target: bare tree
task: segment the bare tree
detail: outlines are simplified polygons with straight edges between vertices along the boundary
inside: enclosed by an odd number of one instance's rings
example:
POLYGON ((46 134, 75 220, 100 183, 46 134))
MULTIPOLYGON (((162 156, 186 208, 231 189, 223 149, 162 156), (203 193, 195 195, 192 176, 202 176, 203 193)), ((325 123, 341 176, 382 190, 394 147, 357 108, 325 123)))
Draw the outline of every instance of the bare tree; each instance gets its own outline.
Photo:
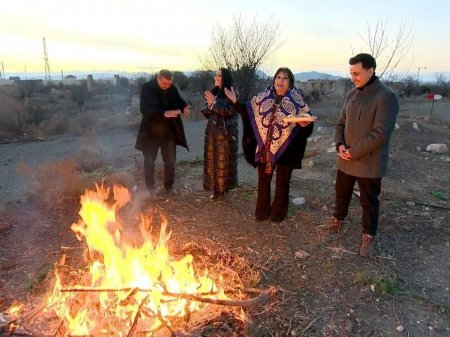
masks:
MULTIPOLYGON (((388 27, 388 21, 382 21, 378 20, 375 26, 367 25, 367 37, 365 38, 360 34, 361 38, 369 48, 370 52, 377 61, 378 75, 382 80, 387 82, 401 79, 407 76, 407 70, 402 74, 398 74, 398 68, 409 54, 413 40, 413 24, 407 26, 406 22, 402 22, 396 35, 392 39, 388 27)), ((412 65, 412 60, 411 63, 408 67, 408 71, 412 65)))
POLYGON ((435 91, 444 96, 448 96, 450 92, 450 76, 448 76, 443 72, 438 72, 440 73, 435 73, 435 91))
POLYGON ((269 60, 281 43, 278 37, 279 24, 271 19, 260 24, 255 18, 248 25, 240 16, 234 17, 232 25, 228 30, 218 25, 212 32, 209 52, 200 60, 204 68, 208 70, 215 70, 221 67, 229 68, 233 73, 236 85, 242 100, 247 100, 255 93, 258 72, 269 60))
POLYGON ((200 91, 202 92, 210 87, 213 82, 214 78, 214 72, 210 71, 206 71, 202 70, 204 71, 195 71, 189 78, 189 89, 196 91, 200 91))
POLYGON ((182 90, 186 90, 188 86, 189 81, 188 78, 183 72, 179 71, 174 71, 173 74, 173 80, 176 85, 177 85, 178 89, 182 90))

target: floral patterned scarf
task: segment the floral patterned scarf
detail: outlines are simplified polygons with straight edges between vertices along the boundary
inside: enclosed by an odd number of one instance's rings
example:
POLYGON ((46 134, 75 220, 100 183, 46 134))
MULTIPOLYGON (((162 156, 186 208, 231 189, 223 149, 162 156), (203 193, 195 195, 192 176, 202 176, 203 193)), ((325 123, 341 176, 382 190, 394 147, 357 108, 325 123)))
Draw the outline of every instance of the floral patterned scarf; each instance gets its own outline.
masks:
POLYGON ((268 153, 269 163, 273 166, 286 149, 299 130, 299 128, 296 123, 289 123, 284 121, 284 117, 294 117, 301 113, 308 113, 309 109, 302 96, 296 88, 292 88, 282 97, 280 105, 275 105, 276 95, 273 86, 272 86, 255 96, 246 105, 248 115, 257 143, 255 155, 255 161, 261 161, 266 162, 262 156, 268 153), (272 139, 267 139, 269 129, 273 130, 269 136, 272 139), (266 149, 266 144, 270 144, 269 149, 266 149), (271 121, 273 126, 271 129, 271 121))

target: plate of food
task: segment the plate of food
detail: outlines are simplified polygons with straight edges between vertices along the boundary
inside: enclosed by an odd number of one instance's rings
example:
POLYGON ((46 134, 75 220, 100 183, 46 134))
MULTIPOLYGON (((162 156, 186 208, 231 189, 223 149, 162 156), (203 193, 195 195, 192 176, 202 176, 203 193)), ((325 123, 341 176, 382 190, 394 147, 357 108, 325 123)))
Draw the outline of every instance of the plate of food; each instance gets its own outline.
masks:
POLYGON ((284 118, 284 122, 290 123, 307 122, 314 122, 317 118, 316 116, 312 116, 308 114, 301 114, 299 115, 286 117, 284 118))

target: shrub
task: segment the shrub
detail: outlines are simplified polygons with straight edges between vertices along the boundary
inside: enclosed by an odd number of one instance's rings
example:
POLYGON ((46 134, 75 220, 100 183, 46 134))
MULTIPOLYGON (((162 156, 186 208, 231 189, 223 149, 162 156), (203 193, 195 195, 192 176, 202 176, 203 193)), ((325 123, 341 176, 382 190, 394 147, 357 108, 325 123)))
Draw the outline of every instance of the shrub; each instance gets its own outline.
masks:
POLYGON ((27 123, 31 123, 35 125, 38 125, 47 118, 46 114, 47 115, 42 106, 42 104, 34 104, 30 106, 27 106, 27 117, 26 121, 27 123))
POLYGON ((181 90, 185 90, 187 89, 189 84, 189 80, 188 78, 183 72, 179 71, 175 71, 173 74, 173 81, 176 86, 181 90))
POLYGON ((40 127, 45 135, 61 135, 66 133, 72 130, 67 120, 57 119, 48 119, 46 120, 40 124, 40 127))
POLYGON ((56 162, 49 162, 42 164, 35 168, 29 166, 23 162, 19 163, 16 168, 19 173, 30 178, 31 182, 28 192, 31 196, 40 198, 41 200, 48 209, 54 209, 66 202, 78 197, 82 194, 85 185, 80 173, 77 168, 78 166, 77 161, 72 159, 56 162))
POLYGON ((0 115, 0 139, 8 139, 23 135, 23 130, 21 130, 21 125, 18 123, 17 118, 15 115, 8 115, 4 114, 6 115, 0 115))
POLYGON ((81 154, 79 160, 81 170, 87 172, 92 172, 98 170, 104 166, 102 152, 96 148, 96 142, 95 138, 96 136, 94 132, 85 135, 82 140, 81 149, 81 154))
POLYGON ((84 104, 88 98, 89 94, 86 82, 82 82, 81 85, 76 85, 70 86, 71 96, 72 100, 76 103, 80 110, 81 110, 84 104))
POLYGON ((73 122, 74 129, 76 129, 83 132, 88 131, 92 131, 97 129, 97 118, 91 114, 82 114, 84 115, 79 115, 73 119, 72 124, 73 122))

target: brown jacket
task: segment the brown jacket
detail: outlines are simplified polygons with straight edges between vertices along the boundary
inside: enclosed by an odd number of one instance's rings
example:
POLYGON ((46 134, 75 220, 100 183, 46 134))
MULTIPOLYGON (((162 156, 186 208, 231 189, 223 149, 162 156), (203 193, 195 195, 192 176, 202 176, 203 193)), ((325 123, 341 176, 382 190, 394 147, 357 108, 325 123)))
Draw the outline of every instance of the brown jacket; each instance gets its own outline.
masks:
POLYGON ((348 147, 352 159, 348 161, 338 157, 337 162, 337 168, 347 174, 358 177, 371 178, 378 178, 386 175, 389 157, 389 142, 391 134, 395 126, 397 116, 399 109, 399 104, 396 94, 388 87, 375 78, 372 84, 366 86, 361 89, 354 88, 347 94, 341 114, 335 126, 335 140, 336 144, 344 144, 348 147))

